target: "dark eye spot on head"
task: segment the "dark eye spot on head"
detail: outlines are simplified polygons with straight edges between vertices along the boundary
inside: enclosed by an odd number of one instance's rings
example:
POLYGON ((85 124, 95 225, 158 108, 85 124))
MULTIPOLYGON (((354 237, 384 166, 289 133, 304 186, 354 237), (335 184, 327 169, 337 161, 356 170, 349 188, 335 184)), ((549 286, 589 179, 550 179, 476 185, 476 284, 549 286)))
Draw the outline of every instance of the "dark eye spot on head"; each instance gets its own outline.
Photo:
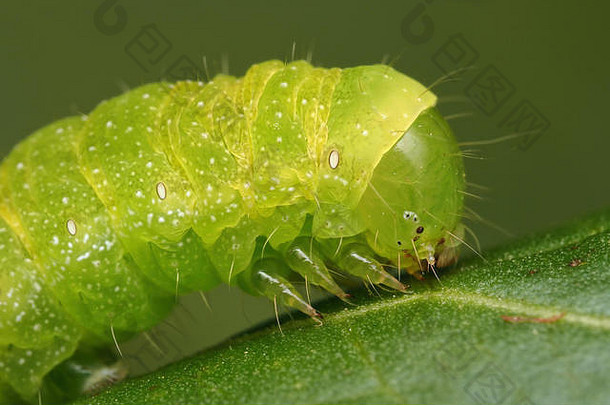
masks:
POLYGON ((416 230, 417 233, 419 234, 423 233, 424 229, 424 227, 423 226, 419 226, 416 230))
POLYGON ((419 238, 419 236, 415 236, 415 238, 414 236, 412 240, 414 241, 414 242, 418 240, 419 238))
POLYGON ((397 243, 400 247, 402 245, 401 241, 397 241, 397 243))

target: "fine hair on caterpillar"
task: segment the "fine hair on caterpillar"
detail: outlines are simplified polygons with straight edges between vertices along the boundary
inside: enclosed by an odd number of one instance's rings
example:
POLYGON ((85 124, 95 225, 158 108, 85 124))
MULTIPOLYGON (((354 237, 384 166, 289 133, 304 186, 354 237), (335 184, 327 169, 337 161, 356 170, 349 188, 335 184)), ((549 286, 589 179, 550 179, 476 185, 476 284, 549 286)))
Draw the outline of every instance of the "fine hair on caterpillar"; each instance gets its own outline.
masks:
MULTIPOLYGON (((319 287, 344 300, 349 299, 335 274, 341 273, 361 279, 373 288, 378 285, 403 292, 409 287, 399 278, 402 271, 418 277, 455 262, 466 231, 461 222, 466 188, 462 154, 448 124, 436 108, 436 97, 429 88, 385 65, 324 69, 302 61, 270 61, 254 65, 240 79, 222 73, 206 83, 193 81, 147 84, 100 104, 89 115, 62 119, 34 133, 11 152, 0 168, 0 243, 2 267, 0 297, 0 387, 9 385, 25 400, 36 398, 44 378, 49 385, 68 369, 66 361, 89 365, 107 345, 117 343, 162 321, 179 296, 192 291, 208 291, 222 282, 270 299, 276 307, 281 303, 318 320, 323 316, 294 288, 294 279, 319 287)), ((88 381, 89 386, 100 386, 99 380, 88 381)), ((91 375, 100 375, 99 368, 91 368, 91 375)))

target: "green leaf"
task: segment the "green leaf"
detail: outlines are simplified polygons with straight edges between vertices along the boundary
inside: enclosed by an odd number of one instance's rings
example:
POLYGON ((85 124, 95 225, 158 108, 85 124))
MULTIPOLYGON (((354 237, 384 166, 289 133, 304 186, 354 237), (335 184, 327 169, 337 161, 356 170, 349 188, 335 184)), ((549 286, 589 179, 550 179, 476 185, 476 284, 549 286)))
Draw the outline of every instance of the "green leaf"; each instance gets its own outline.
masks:
POLYGON ((326 314, 324 325, 317 327, 307 318, 282 324, 283 334, 274 326, 232 340, 223 346, 177 363, 149 375, 124 382, 94 397, 79 400, 81 404, 138 403, 440 403, 520 404, 607 403, 610 393, 610 229, 610 210, 488 253, 487 261, 472 259, 441 275, 442 285, 434 279, 424 282, 413 281, 410 294, 369 296, 365 290, 358 292, 362 297, 353 308, 331 299, 320 307, 326 314))

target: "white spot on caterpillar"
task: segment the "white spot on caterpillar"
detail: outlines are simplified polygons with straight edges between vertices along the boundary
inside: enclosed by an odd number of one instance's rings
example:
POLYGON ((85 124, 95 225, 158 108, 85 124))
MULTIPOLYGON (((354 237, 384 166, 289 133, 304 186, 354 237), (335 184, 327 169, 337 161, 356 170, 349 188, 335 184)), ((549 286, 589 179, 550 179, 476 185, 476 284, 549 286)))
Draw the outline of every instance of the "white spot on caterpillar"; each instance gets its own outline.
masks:
POLYGON ((147 93, 146 93, 145 94, 144 93, 142 97, 143 99, 147 99, 151 96, 147 93))
POLYGON ((288 83, 286 82, 281 82, 280 85, 280 87, 285 88, 289 87, 288 86, 288 83))
POLYGON ((85 253, 77 257, 76 261, 80 261, 79 262, 86 259, 90 256, 90 252, 85 252, 85 253))
POLYGON ((76 224, 74 220, 73 219, 69 219, 66 224, 66 227, 69 234, 73 236, 76 234, 77 230, 76 224))
POLYGON ((106 126, 108 128, 112 128, 113 126, 113 122, 111 121, 107 121, 106 126))
POLYGON ((197 104, 197 107, 201 108, 204 107, 204 103, 203 101, 199 101, 197 104))
POLYGON ((156 186, 156 192, 159 198, 159 199, 163 200, 166 198, 167 192, 166 187, 163 182, 159 182, 156 186))
POLYGON ((18 162, 16 166, 17 171, 18 170, 22 170, 24 168, 24 164, 22 162, 18 162))
POLYGON ((339 163, 339 153, 338 151, 333 149, 330 153, 329 156, 329 164, 331 169, 335 169, 338 167, 339 163))

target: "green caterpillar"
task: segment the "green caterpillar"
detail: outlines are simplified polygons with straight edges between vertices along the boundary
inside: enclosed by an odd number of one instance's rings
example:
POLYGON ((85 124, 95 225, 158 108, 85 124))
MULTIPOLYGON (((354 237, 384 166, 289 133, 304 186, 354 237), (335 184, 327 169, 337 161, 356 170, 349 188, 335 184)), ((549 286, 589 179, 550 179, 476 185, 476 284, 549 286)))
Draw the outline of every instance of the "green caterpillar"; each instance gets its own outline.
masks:
POLYGON ((460 221, 465 183, 463 163, 454 135, 435 107, 436 97, 423 85, 385 65, 324 69, 302 62, 271 61, 252 66, 241 79, 221 74, 208 83, 190 81, 144 85, 99 105, 89 116, 65 118, 38 131, 17 146, 0 166, 0 390, 9 386, 27 401, 36 398, 43 383, 53 386, 69 362, 137 332, 152 327, 166 316, 177 294, 210 289, 221 283, 236 285, 250 293, 269 297, 318 319, 321 315, 289 283, 294 274, 344 299, 347 295, 331 276, 329 268, 402 291, 407 287, 384 269, 387 265, 417 275, 430 266, 444 266, 455 261, 462 231, 460 221))

